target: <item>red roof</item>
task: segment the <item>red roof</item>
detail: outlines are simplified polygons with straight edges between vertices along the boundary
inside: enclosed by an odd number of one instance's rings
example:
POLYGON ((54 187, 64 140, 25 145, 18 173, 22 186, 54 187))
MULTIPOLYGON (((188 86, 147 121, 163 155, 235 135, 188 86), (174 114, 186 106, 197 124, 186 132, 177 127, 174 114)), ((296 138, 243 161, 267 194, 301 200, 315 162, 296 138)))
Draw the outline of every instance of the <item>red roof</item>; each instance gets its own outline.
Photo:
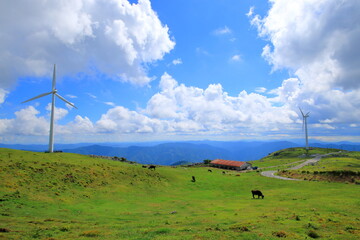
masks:
POLYGON ((212 161, 211 160, 211 164, 216 164, 229 166, 238 167, 239 167, 246 163, 244 162, 239 161, 225 160, 220 159, 216 159, 212 161))

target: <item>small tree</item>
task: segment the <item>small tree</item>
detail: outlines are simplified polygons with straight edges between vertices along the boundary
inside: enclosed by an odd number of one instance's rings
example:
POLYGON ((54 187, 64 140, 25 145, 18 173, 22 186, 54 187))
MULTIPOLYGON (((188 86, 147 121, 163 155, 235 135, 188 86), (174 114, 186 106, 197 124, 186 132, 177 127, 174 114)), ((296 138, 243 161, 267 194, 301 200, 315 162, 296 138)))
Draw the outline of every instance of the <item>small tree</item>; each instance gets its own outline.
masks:
POLYGON ((204 162, 202 163, 206 164, 210 164, 211 160, 207 159, 202 161, 204 162))

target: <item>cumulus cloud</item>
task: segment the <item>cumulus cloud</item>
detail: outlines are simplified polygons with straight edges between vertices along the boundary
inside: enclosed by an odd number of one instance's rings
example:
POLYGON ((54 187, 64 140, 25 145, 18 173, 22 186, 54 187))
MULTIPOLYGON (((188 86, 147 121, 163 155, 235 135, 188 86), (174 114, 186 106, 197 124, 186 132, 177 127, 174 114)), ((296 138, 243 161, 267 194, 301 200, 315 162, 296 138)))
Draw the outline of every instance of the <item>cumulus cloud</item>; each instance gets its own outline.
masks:
MULTIPOLYGON (((269 137, 283 137, 298 136, 301 132, 301 118, 295 97, 299 92, 299 81, 296 77, 285 80, 281 86, 268 92, 275 96, 269 97, 256 93, 249 93, 243 90, 234 96, 230 96, 223 88, 221 84, 211 84, 204 88, 192 86, 187 86, 176 81, 171 75, 164 73, 159 84, 159 92, 155 93, 148 101, 144 109, 131 110, 121 106, 113 106, 97 120, 91 121, 88 117, 79 115, 72 121, 64 125, 56 124, 55 129, 56 134, 62 136, 77 134, 76 138, 85 140, 92 136, 106 136, 107 141, 121 135, 132 136, 136 135, 161 136, 185 135, 197 137, 202 136, 213 136, 219 134, 225 136, 233 135, 251 138, 258 136, 269 137)), ((360 114, 360 110, 348 112, 349 106, 343 106, 339 100, 345 97, 345 101, 353 100, 360 102, 360 95, 347 95, 343 92, 338 90, 337 92, 328 92, 333 96, 318 96, 322 99, 314 101, 322 104, 314 105, 307 123, 312 134, 341 128, 342 123, 351 126, 351 131, 356 131, 359 125, 358 121, 353 121, 360 114), (338 110, 338 115, 328 114, 338 110), (330 98, 334 102, 327 102, 330 98)), ((33 135, 40 135, 44 136, 48 134, 49 118, 40 116, 38 110, 31 106, 16 112, 14 119, 0 119, 0 134, 5 137, 14 133, 20 136, 33 135)), ((60 119, 68 113, 66 109, 57 108, 56 119, 60 119)), ((310 109, 302 109, 308 113, 310 109)))
POLYGON ((48 1, 35 0, 30 2, 23 0, 19 1, 1 1, 0 6, 0 69, 1 75, 0 88, 9 88, 19 76, 39 76, 50 75, 52 63, 56 62, 59 67, 59 74, 72 74, 86 70, 90 66, 94 66, 101 71, 116 79, 139 85, 146 85, 154 78, 148 77, 144 64, 159 60, 174 47, 175 43, 170 37, 168 27, 162 24, 157 15, 152 9, 149 0, 141 0, 136 4, 132 4, 125 0, 110 0, 48 1))
POLYGON ((281 86, 269 92, 276 95, 271 101, 291 104, 294 110, 298 106, 312 112, 310 120, 316 123, 331 121, 327 125, 321 124, 316 126, 333 129, 335 124, 358 124, 358 119, 354 114, 359 114, 360 76, 360 71, 358 67, 360 63, 360 51, 357 45, 360 40, 360 2, 349 0, 340 1, 332 0, 324 0, 320 1, 312 0, 300 1, 270 0, 271 8, 265 17, 255 15, 252 7, 248 15, 253 26, 256 26, 260 37, 268 41, 263 50, 262 55, 273 67, 273 71, 280 69, 288 69, 294 77, 284 80, 281 86))
MULTIPOLYGON (((55 106, 54 109, 54 121, 57 121, 63 118, 68 114, 68 110, 67 110, 63 108, 59 108, 55 106)), ((48 103, 47 107, 46 105, 46 109, 49 113, 49 117, 51 113, 51 103, 48 103)))
POLYGON ((0 119, 0 133, 3 135, 44 135, 48 133, 49 129, 49 125, 47 120, 43 117, 38 117, 39 111, 32 106, 23 109, 15 112, 15 119, 0 119))
POLYGON ((146 116, 119 106, 111 109, 101 116, 100 120, 96 122, 96 127, 98 132, 120 133, 118 132, 125 133, 143 133, 154 132, 158 130, 158 126, 159 120, 155 119, 151 119, 146 116))
MULTIPOLYGON (((232 132, 240 132, 244 134, 251 134, 255 132, 268 131, 279 128, 284 125, 296 122, 298 115, 286 105, 274 107, 268 98, 259 94, 242 91, 236 96, 229 96, 220 84, 210 84, 206 89, 180 84, 166 72, 161 78, 159 85, 160 91, 152 96, 147 103, 146 108, 133 111, 121 106, 115 106, 102 115, 99 120, 93 122, 85 116, 76 116, 74 120, 65 125, 55 125, 56 134, 71 134, 75 133, 84 135, 93 134, 107 134, 111 136, 119 134, 161 134, 165 135, 178 133, 196 135, 232 132)), ((10 133, 16 123, 24 122, 24 118, 28 119, 24 124, 27 130, 24 134, 35 132, 40 135, 46 135, 48 127, 48 118, 38 117, 38 111, 33 107, 29 107, 18 112, 15 119, 2 119, 0 123, 0 134, 10 133)), ((55 116, 56 120, 63 118, 69 113, 66 109, 56 108, 55 116)), ((50 104, 46 107, 50 111, 50 104)))
POLYGON ((358 13, 360 10, 360 2, 349 0, 340 1, 334 0, 328 0, 318 1, 314 0, 300 1, 271 0, 271 8, 266 17, 262 18, 258 15, 252 17, 251 21, 253 25, 257 26, 259 35, 269 40, 272 43, 265 46, 263 51, 263 55, 269 63, 273 65, 274 69, 287 68, 293 69, 296 75, 300 76, 302 81, 310 87, 323 88, 340 87, 347 89, 360 88, 360 80, 359 82, 360 71, 357 66, 360 64, 360 51, 357 46, 360 39, 360 17, 358 13))
POLYGON ((176 122, 181 122, 185 121, 195 123, 197 131, 210 131, 215 129, 224 131, 233 130, 244 127, 249 127, 266 126, 270 124, 284 124, 294 122, 294 118, 298 115, 286 106, 278 107, 273 107, 269 99, 264 96, 254 93, 249 94, 245 91, 240 92, 238 96, 234 97, 229 96, 223 89, 221 84, 211 84, 205 89, 194 87, 188 87, 183 84, 179 84, 168 74, 164 74, 161 79, 160 85, 161 91, 153 96, 148 102, 145 113, 153 118, 164 119, 171 119, 176 122))

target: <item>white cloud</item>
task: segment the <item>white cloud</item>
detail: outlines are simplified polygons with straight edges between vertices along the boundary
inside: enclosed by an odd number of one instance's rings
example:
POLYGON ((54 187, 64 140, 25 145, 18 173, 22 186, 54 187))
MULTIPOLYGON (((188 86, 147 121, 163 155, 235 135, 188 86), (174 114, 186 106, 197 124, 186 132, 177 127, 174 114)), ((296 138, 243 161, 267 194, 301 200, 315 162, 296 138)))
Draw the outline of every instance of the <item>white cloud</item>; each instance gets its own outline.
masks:
POLYGON ((145 133, 154 132, 158 130, 159 121, 155 119, 151 119, 145 116, 134 111, 131 111, 123 107, 116 107, 109 110, 101 116, 100 120, 96 122, 96 127, 98 132, 102 132, 115 133, 119 132, 122 133, 145 133))
MULTIPOLYGON (((161 91, 153 96, 148 102, 145 113, 151 117, 166 120, 171 119, 175 122, 195 122, 197 130, 206 131, 219 130, 226 131, 250 127, 254 129, 274 124, 282 124, 293 123, 295 119, 298 115, 286 106, 274 108, 268 98, 261 95, 253 93, 249 94, 243 90, 237 97, 229 97, 228 93, 224 92, 220 84, 210 84, 207 89, 202 89, 194 87, 188 87, 182 84, 179 85, 170 75, 164 74, 160 81, 161 91)), ((172 127, 176 128, 176 124, 172 127)))
POLYGON ((263 55, 275 69, 286 68, 292 69, 301 79, 306 86, 324 89, 336 86, 346 89, 356 88, 360 88, 359 76, 360 72, 357 67, 360 63, 360 51, 357 46, 360 39, 360 17, 358 13, 360 10, 360 2, 349 0, 340 1, 334 0, 325 0, 319 1, 315 0, 297 1, 278 0, 278 1, 271 0, 272 6, 266 17, 262 18, 257 15, 252 18, 252 24, 258 27, 259 35, 268 39, 272 43, 264 48, 263 55))
MULTIPOLYGON (((67 110, 63 108, 59 108, 55 106, 54 109, 54 120, 57 121, 63 118, 68 114, 68 110, 67 110)), ((48 103, 47 107, 46 105, 46 109, 49 113, 49 117, 51 113, 51 103, 48 103)))
POLYGON ((115 103, 111 102, 104 102, 104 104, 111 106, 115 106, 115 103))
POLYGON ((94 95, 90 93, 86 93, 87 95, 93 99, 97 99, 97 96, 94 95))
POLYGON ((221 28, 219 28, 213 31, 213 34, 218 35, 223 35, 232 33, 232 30, 226 26, 225 26, 221 28))
POLYGON ((256 89, 255 87, 255 92, 260 93, 264 93, 268 90, 264 87, 257 87, 256 89))
MULTIPOLYGON (((272 91, 275 97, 269 98, 260 94, 243 91, 235 96, 230 96, 223 88, 221 84, 211 84, 205 89, 178 83, 173 77, 164 72, 159 84, 159 91, 150 98, 145 109, 131 110, 121 106, 116 106, 110 109, 97 120, 92 122, 87 116, 76 116, 74 120, 64 125, 56 124, 55 131, 60 140, 75 134, 78 141, 84 141, 88 139, 103 139, 107 141, 123 136, 131 137, 138 136, 138 141, 146 135, 152 139, 162 137, 168 139, 172 136, 178 135, 199 138, 208 138, 212 136, 232 136, 254 138, 268 137, 275 138, 302 136, 301 129, 302 124, 301 117, 293 96, 297 95, 299 90, 298 79, 292 78, 285 81, 282 86, 272 91)), ((5 137, 14 135, 21 136, 48 136, 49 117, 38 116, 39 112, 31 106, 16 112, 15 119, 0 119, 0 134, 5 137)), ((347 107, 339 104, 335 111, 343 111, 331 118, 324 118, 326 112, 333 110, 325 107, 335 105, 324 102, 324 106, 313 106, 309 120, 309 130, 314 137, 316 132, 320 138, 322 133, 341 129, 340 125, 348 121, 352 128, 352 132, 356 131, 359 124, 351 120, 360 114, 359 110, 346 114, 347 107), (312 111, 318 107, 318 111, 312 111)), ((68 114, 66 109, 56 108, 56 120, 61 118, 68 114)), ((340 91, 336 93, 331 92, 334 102, 338 102, 344 95, 340 91)), ((356 101, 360 101, 359 97, 351 96, 356 101)), ((303 109, 306 113, 310 109, 303 109)))
POLYGON ((72 99, 77 98, 77 96, 68 94, 65 96, 72 99))
POLYGON ((246 15, 246 16, 251 17, 253 16, 255 7, 253 6, 251 7, 250 7, 249 11, 246 15))
POLYGON ((269 92, 277 95, 270 101, 290 104, 296 111, 296 106, 300 106, 307 111, 311 111, 311 120, 316 123, 324 123, 331 120, 332 125, 313 125, 330 129, 334 128, 340 129, 333 124, 354 124, 358 122, 360 103, 360 70, 356 66, 360 65, 360 51, 357 45, 360 40, 360 2, 348 0, 341 1, 333 0, 324 0, 320 1, 312 0, 293 1, 281 0, 270 0, 271 6, 267 16, 262 17, 250 13, 252 24, 257 27, 259 35, 270 42, 264 46, 262 55, 273 67, 273 71, 280 69, 288 69, 295 77, 284 80, 281 86, 269 92))
POLYGON ((0 133, 3 135, 36 135, 34 136, 47 134, 49 130, 49 125, 47 120, 43 117, 36 117, 40 113, 34 107, 30 106, 15 112, 15 119, 0 119, 0 133))
POLYGON ((81 71, 86 71, 88 66, 92 65, 112 78, 140 85, 147 85, 153 78, 147 76, 147 71, 142 65, 162 59, 164 55, 174 48, 175 42, 170 38, 168 27, 162 24, 157 15, 152 9, 149 0, 141 0, 136 4, 131 4, 126 0, 109 0, 49 1, 35 0, 30 2, 23 0, 17 1, 1 1, 0 6, 1 19, 0 24, 0 69, 1 75, 0 88, 9 88, 21 76, 43 76, 51 74, 51 64, 56 63, 59 69, 58 74, 74 74, 81 71))
POLYGON ((312 124, 311 127, 320 128, 331 129, 332 130, 337 129, 335 127, 328 124, 312 124))
POLYGON ((6 97, 6 96, 8 93, 9 92, 1 88, 0 89, 0 104, 1 104, 5 101, 6 97))
POLYGON ((234 62, 237 62, 242 61, 241 55, 235 55, 230 58, 230 60, 234 62))
POLYGON ((175 59, 172 61, 173 66, 174 65, 182 64, 182 60, 179 58, 175 59))
POLYGON ((76 134, 91 134, 95 132, 95 128, 94 125, 88 117, 82 117, 78 115, 75 118, 75 120, 69 123, 63 128, 63 132, 61 133, 76 134))

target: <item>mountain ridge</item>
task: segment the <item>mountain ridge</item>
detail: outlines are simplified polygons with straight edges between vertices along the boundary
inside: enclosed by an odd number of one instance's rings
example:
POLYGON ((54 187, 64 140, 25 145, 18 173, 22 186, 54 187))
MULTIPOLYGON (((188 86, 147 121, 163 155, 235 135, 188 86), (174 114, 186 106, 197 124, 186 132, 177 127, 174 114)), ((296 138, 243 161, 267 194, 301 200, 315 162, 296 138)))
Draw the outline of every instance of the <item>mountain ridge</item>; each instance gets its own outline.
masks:
MULTIPOLYGON (((241 161, 250 161, 260 159, 275 151, 287 148, 296 147, 300 147, 303 145, 289 141, 215 141, 206 140, 202 141, 166 142, 132 143, 90 143, 68 144, 56 144, 55 149, 67 152, 88 155, 99 155, 113 157, 123 157, 129 160, 143 164, 172 165, 177 163, 186 162, 194 163, 201 162, 206 159, 215 159, 217 158, 241 161)), ((360 151, 360 144, 356 143, 350 144, 348 142, 330 143, 324 143, 316 142, 309 145, 313 147, 335 148, 352 151, 360 151)), ((0 147, 24 150, 43 151, 47 151, 47 145, 29 145, 13 144, 15 145, 0 144, 0 147)))

